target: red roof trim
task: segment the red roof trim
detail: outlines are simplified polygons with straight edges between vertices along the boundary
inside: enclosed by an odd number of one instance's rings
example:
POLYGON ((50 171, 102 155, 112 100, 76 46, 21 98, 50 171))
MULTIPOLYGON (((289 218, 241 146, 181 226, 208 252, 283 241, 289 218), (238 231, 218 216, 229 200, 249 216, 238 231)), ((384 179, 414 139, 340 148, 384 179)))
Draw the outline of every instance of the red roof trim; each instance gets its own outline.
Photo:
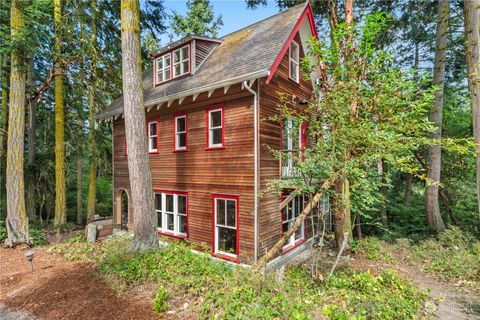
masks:
POLYGON ((267 85, 269 83, 278 67, 280 65, 281 61, 289 48, 291 42, 294 38, 303 22, 306 16, 308 18, 312 33, 315 38, 319 38, 316 30, 314 21, 313 17, 313 13, 309 1, 307 4, 302 14, 297 22, 279 54, 273 64, 269 71, 269 75, 266 81, 267 85))

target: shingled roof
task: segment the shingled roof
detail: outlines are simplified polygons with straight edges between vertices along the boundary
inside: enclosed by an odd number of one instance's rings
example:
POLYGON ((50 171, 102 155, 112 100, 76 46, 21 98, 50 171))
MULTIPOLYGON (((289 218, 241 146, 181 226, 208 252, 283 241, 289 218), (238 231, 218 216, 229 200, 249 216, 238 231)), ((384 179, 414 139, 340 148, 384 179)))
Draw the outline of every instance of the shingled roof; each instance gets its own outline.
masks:
MULTIPOLYGON (((153 72, 152 68, 147 69, 143 74, 144 100, 145 108, 184 96, 191 95, 203 88, 213 88, 217 83, 219 87, 226 85, 226 81, 238 80, 237 83, 246 80, 268 76, 271 68, 303 13, 306 9, 308 2, 296 6, 227 35, 222 38, 222 42, 216 47, 207 59, 193 75, 180 78, 157 86, 153 86, 153 72)), ((106 119, 123 113, 123 96, 119 96, 97 119, 106 119)))

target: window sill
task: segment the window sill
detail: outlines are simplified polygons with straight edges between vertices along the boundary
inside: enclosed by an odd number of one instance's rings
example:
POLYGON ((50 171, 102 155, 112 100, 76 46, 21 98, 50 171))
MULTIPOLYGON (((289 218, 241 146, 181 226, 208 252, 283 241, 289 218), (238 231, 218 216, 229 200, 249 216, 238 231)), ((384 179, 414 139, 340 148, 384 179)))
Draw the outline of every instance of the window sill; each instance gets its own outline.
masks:
POLYGON ((222 150, 226 148, 223 146, 219 146, 217 147, 206 147, 205 149, 206 151, 213 150, 222 150))
POLYGON ((219 253, 212 253, 212 256, 218 258, 228 261, 236 263, 240 263, 240 261, 238 257, 236 255, 235 257, 219 253))
POLYGON ((168 232, 164 232, 160 230, 157 230, 157 234, 166 236, 179 239, 185 239, 189 237, 186 235, 176 235, 172 233, 168 232))
POLYGON ((155 154, 159 154, 159 153, 158 149, 157 151, 149 151, 148 153, 151 155, 155 154))
POLYGON ((293 82, 297 84, 301 84, 300 83, 299 79, 297 80, 294 79, 289 76, 288 79, 293 82))
POLYGON ((172 152, 174 153, 178 153, 187 152, 190 150, 186 149, 181 149, 177 150, 173 150, 172 152))
POLYGON ((305 239, 300 239, 302 240, 299 240, 292 245, 287 247, 283 248, 282 249, 281 255, 283 255, 294 249, 305 242, 305 239))

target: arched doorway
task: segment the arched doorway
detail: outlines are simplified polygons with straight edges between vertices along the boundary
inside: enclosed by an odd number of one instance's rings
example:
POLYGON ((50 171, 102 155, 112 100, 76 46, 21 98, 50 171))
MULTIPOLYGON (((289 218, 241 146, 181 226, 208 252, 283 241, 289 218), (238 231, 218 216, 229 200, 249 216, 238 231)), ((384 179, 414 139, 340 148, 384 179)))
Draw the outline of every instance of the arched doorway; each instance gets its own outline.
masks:
POLYGON ((116 211, 116 225, 122 229, 123 230, 127 230, 128 228, 129 217, 130 213, 129 206, 129 196, 128 192, 124 189, 119 189, 116 193, 115 201, 116 211))

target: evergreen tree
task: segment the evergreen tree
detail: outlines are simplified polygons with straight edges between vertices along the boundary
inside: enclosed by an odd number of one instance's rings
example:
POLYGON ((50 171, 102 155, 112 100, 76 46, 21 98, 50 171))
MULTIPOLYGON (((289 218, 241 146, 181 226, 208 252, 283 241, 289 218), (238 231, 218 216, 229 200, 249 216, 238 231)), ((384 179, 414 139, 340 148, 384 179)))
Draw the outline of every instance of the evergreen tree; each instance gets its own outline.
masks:
POLYGON ((171 26, 176 35, 184 36, 188 35, 207 36, 214 38, 216 38, 220 27, 223 26, 222 16, 215 17, 212 6, 210 4, 209 0, 187 0, 187 7, 189 10, 185 17, 174 11, 172 18, 171 26))

